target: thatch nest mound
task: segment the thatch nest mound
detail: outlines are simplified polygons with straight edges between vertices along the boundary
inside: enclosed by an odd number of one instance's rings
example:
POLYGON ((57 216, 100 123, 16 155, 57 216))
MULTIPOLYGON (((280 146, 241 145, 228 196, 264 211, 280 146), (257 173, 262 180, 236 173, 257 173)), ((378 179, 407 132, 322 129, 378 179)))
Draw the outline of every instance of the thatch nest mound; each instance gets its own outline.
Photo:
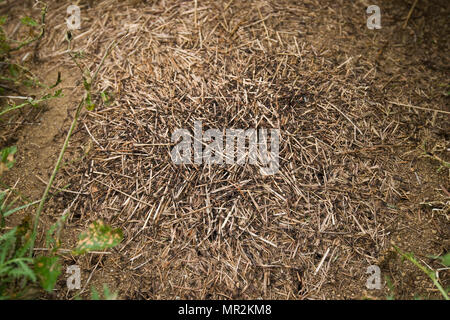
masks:
MULTIPOLYGON (((98 97, 96 110, 84 114, 58 185, 76 191, 57 195, 53 202, 56 217, 70 205, 68 228, 80 229, 96 218, 124 229, 125 239, 111 254, 78 258, 86 276, 119 288, 123 298, 267 298, 280 299, 360 297, 365 293, 366 270, 369 265, 380 264, 384 273, 396 269, 385 259, 393 241, 400 244, 418 242, 417 251, 423 254, 448 249, 448 197, 443 190, 449 186, 448 168, 437 171, 441 160, 448 156, 448 99, 439 84, 448 84, 448 46, 445 1, 418 4, 406 28, 401 28, 411 6, 402 2, 382 1, 382 30, 368 30, 365 24, 367 17, 363 1, 160 1, 127 3, 107 0, 90 7, 82 4, 82 29, 73 33, 73 51, 83 51, 85 67, 92 69, 98 65, 109 43, 114 39, 117 43, 101 70, 96 90, 107 92, 112 100, 106 104, 98 97), (202 121, 204 129, 252 128, 281 129, 279 173, 263 177, 256 165, 174 164, 170 157, 172 133, 181 127, 193 131, 194 121, 202 121), (438 211, 422 204, 428 201, 442 203, 438 211), (70 163, 77 153, 83 155, 83 161, 70 163), (423 241, 433 231, 433 241, 423 241)), ((40 59, 66 66, 74 65, 65 53, 64 28, 65 4, 55 4, 49 15, 49 32, 40 46, 40 59)))

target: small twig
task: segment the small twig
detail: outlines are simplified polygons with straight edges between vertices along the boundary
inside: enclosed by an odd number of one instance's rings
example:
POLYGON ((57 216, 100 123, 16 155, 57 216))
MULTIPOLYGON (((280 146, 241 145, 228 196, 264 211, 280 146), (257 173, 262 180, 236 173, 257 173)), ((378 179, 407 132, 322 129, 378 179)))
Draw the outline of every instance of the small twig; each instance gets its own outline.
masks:
POLYGON ((363 133, 362 132, 351 119, 335 106, 329 102, 328 102, 330 106, 331 106, 340 113, 355 127, 362 136, 363 133))
POLYGON ((441 188, 447 196, 448 197, 450 197, 450 192, 442 185, 440 185, 441 188))
POLYGON ((276 248, 278 248, 276 244, 256 234, 252 232, 246 228, 245 229, 239 226, 239 228, 241 231, 245 231, 247 232, 252 236, 259 239, 264 242, 276 248))
POLYGON ((0 98, 18 99, 27 100, 32 99, 31 97, 23 96, 0 96, 0 98))
MULTIPOLYGON (((60 192, 63 192, 75 194, 79 195, 80 194, 87 195, 90 193, 83 192, 79 192, 67 189, 62 189, 55 186, 52 186, 52 188, 60 192)), ((35 177, 39 180, 44 184, 46 185, 49 183, 36 174, 35 177)))
MULTIPOLYGON (((107 254, 105 255, 111 254, 111 252, 105 251, 106 252, 98 251, 89 251, 86 253, 93 254, 107 254)), ((70 253, 74 250, 66 249, 64 249, 60 248, 56 250, 57 252, 70 253)), ((45 248, 35 248, 32 250, 37 251, 49 251, 53 249, 45 248)))
POLYGON ((387 101, 387 102, 392 104, 395 105, 417 109, 426 111, 437 112, 446 114, 450 114, 450 112, 442 110, 428 108, 416 106, 405 104, 400 103, 391 101, 387 101))
POLYGON ((405 23, 404 21, 403 29, 405 29, 409 20, 416 5, 418 1, 419 0, 415 0, 408 14, 405 23))
POLYGON ((314 273, 315 276, 321 268, 328 254, 329 254, 330 248, 328 248, 321 260, 314 273))

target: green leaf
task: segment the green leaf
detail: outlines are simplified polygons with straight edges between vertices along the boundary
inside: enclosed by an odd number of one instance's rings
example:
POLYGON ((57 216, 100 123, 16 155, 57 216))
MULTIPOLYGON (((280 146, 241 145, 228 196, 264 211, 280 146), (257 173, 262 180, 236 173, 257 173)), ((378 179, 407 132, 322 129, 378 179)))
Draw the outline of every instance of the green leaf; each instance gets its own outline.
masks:
POLYGON ((14 228, 9 231, 1 235, 0 236, 0 244, 3 241, 5 241, 9 239, 14 238, 15 240, 15 236, 16 230, 18 228, 14 228))
POLYGON ((106 284, 103 284, 103 293, 105 300, 116 300, 118 296, 118 293, 116 292, 111 292, 106 284))
POLYGON ((22 24, 27 25, 31 27, 35 27, 39 25, 35 20, 30 17, 27 16, 23 18, 22 17, 21 22, 22 24))
POLYGON ((443 256, 438 257, 441 261, 441 262, 444 266, 449 267, 450 265, 450 252, 449 252, 443 256))
POLYGON ((95 287, 92 286, 91 289, 91 300, 100 300, 100 297, 98 292, 95 288, 95 287))
POLYGON ((9 256, 10 256, 15 242, 16 240, 16 234, 17 228, 13 228, 13 229, 6 233, 0 236, 0 266, 4 264, 9 256))
POLYGON ((39 200, 37 201, 23 205, 19 207, 17 207, 13 209, 9 210, 2 214, 4 218, 5 218, 10 215, 16 212, 29 207, 33 205, 37 204, 41 201, 39 200))
POLYGON ((26 264, 32 259, 25 258, 21 258, 23 259, 19 259, 16 261, 17 267, 9 271, 9 275, 17 278, 22 277, 27 277, 33 281, 36 281, 36 276, 32 269, 30 269, 30 267, 26 264))
POLYGON ((84 80, 83 83, 84 87, 86 91, 90 91, 91 87, 91 83, 86 80, 84 80))
POLYGON ((391 280, 389 276, 386 275, 385 278, 386 283, 389 291, 389 293, 386 297, 387 300, 395 300, 395 293, 394 287, 391 280))
POLYGON ((91 288, 91 300, 116 300, 118 296, 118 293, 116 292, 111 292, 106 284, 103 284, 103 299, 93 285, 91 288))
POLYGON ((52 291, 60 274, 61 274, 61 265, 59 262, 59 257, 55 256, 46 257, 48 256, 42 256, 35 259, 34 270, 36 274, 43 289, 47 291, 52 291))
POLYGON ((36 83, 32 80, 26 79, 22 81, 23 85, 25 85, 27 87, 33 87, 35 84, 36 83))
POLYGON ((46 233, 46 247, 49 248, 52 244, 53 248, 52 251, 56 251, 59 247, 60 246, 59 239, 59 235, 61 231, 68 216, 68 212, 66 214, 59 218, 56 223, 55 223, 50 227, 46 233))
POLYGON ((17 66, 14 64, 9 64, 8 67, 10 73, 13 78, 17 78, 19 74, 19 70, 17 66))
POLYGON ((87 231, 80 234, 78 244, 74 252, 76 254, 81 254, 87 252, 96 250, 98 251, 113 247, 120 243, 123 238, 122 231, 119 229, 112 229, 110 226, 106 225, 101 221, 95 221, 89 225, 89 227, 87 231))
POLYGON ((86 106, 86 109, 90 111, 93 111, 95 109, 95 105, 92 101, 91 94, 88 92, 86 96, 85 102, 86 106))
POLYGON ((61 97, 63 96, 62 91, 62 89, 57 89, 59 90, 55 91, 54 95, 52 96, 56 98, 57 97, 61 97))
POLYGON ((63 96, 62 92, 61 90, 57 90, 53 96, 51 94, 47 94, 43 96, 43 97, 39 99, 35 99, 29 98, 26 102, 19 105, 8 106, 8 107, 3 110, 0 111, 0 116, 10 111, 19 109, 28 105, 37 106, 39 102, 40 103, 44 101, 48 100, 52 98, 55 98, 63 96))
POLYGON ((14 155, 17 151, 17 147, 15 146, 11 146, 13 147, 9 147, 3 148, 0 152, 0 176, 3 171, 5 171, 11 169, 15 162, 14 159, 14 155))

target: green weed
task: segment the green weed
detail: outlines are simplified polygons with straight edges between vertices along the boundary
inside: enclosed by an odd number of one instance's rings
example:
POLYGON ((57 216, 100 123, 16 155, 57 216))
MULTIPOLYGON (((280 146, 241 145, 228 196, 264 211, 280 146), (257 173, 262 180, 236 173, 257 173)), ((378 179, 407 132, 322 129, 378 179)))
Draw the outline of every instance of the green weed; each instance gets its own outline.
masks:
MULTIPOLYGON (((55 177, 59 170, 65 152, 83 106, 92 111, 95 106, 92 100, 92 86, 103 63, 113 44, 111 44, 96 72, 91 76, 89 71, 82 72, 84 87, 86 91, 78 106, 75 116, 60 152, 57 162, 41 199, 19 206, 15 206, 19 198, 8 200, 13 191, 9 189, 0 192, 0 300, 34 298, 39 292, 40 288, 50 293, 55 287, 57 281, 62 272, 61 258, 58 252, 60 248, 60 234, 67 216, 65 215, 47 230, 45 244, 48 254, 33 256, 39 218, 47 198, 55 177), (26 215, 21 224, 8 230, 6 226, 6 218, 17 212, 28 208, 39 203, 33 219, 31 215, 26 215)), ((0 77, 0 90, 18 91, 13 86, 24 84, 39 84, 34 75, 24 67, 12 62, 10 58, 11 53, 41 39, 45 32, 45 18, 48 7, 41 1, 42 7, 40 23, 30 17, 21 18, 21 23, 29 28, 29 37, 21 40, 8 39, 3 27, 8 17, 0 17, 0 67, 2 74, 9 73, 0 77), (22 75, 26 75, 26 80, 21 79, 22 75)), ((113 229, 100 221, 95 221, 89 227, 87 231, 80 234, 79 242, 72 252, 74 255, 87 253, 94 250, 104 250, 116 246, 123 238, 121 230, 113 229)), ((26 102, 19 104, 12 103, 0 108, 0 116, 29 105, 34 106, 49 99, 60 97, 62 93, 60 89, 52 94, 46 94, 38 99, 26 98, 26 102)), ((0 176, 13 167, 17 147, 6 147, 0 151, 0 176)), ((108 288, 104 287, 103 295, 105 299, 116 299, 118 294, 110 292, 108 288)), ((48 89, 53 89, 62 81, 60 72, 55 84, 51 86, 42 86, 48 89)), ((100 295, 93 288, 92 299, 99 299, 100 295)), ((105 93, 101 96, 104 103, 108 102, 109 97, 105 93)))
MULTIPOLYGON (((439 282, 436 271, 424 265, 418 261, 415 257, 413 253, 406 253, 401 250, 397 247, 393 246, 399 255, 404 259, 409 261, 415 265, 419 269, 427 275, 438 289, 444 298, 444 299, 449 301, 448 290, 445 290, 439 282)), ((440 257, 435 257, 440 260, 443 265, 447 267, 450 265, 450 252, 445 255, 440 257)))

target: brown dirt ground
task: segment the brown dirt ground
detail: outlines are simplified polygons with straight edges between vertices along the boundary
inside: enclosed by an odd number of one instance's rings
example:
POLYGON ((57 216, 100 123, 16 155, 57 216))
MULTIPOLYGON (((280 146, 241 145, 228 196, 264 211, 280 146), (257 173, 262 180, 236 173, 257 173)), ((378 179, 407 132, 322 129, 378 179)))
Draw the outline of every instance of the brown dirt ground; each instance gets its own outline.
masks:
MULTIPOLYGON (((419 1, 405 28, 401 28, 414 1, 376 1, 382 11, 382 30, 368 30, 365 25, 367 1, 208 1, 199 0, 196 9, 193 1, 79 1, 83 16, 82 29, 74 32, 73 50, 84 50, 83 65, 93 71, 113 38, 119 41, 101 71, 97 90, 106 90, 115 98, 110 106, 99 102, 96 111, 83 113, 55 185, 69 191, 53 192, 39 226, 42 231, 70 207, 70 217, 62 236, 64 249, 74 247, 78 234, 92 221, 99 218, 124 230, 125 240, 107 254, 90 254, 76 258, 64 253, 64 267, 77 263, 82 269, 83 298, 90 287, 106 283, 124 299, 338 299, 385 298, 389 293, 385 283, 382 290, 366 290, 367 266, 375 264, 392 280, 396 299, 441 298, 431 281, 392 251, 392 243, 410 252, 435 269, 441 266, 428 256, 449 252, 449 168, 441 168, 437 157, 449 161, 449 82, 448 1, 419 1), (204 128, 277 127, 281 129, 280 174, 262 178, 253 166, 175 166, 169 159, 170 134, 177 128, 192 128, 193 119, 203 119, 204 128), (406 106, 416 106, 445 112, 434 112, 406 106), (229 214, 226 230, 221 228, 229 214)), ((64 52, 68 48, 64 38, 67 1, 50 2, 46 35, 39 45, 38 60, 26 64, 45 84, 53 83, 59 70, 62 74, 64 98, 52 100, 37 109, 15 114, 21 125, 2 125, 1 145, 18 145, 16 166, 3 177, 2 183, 13 185, 27 199, 38 199, 42 194, 82 93, 80 73, 64 52)), ((75 292, 68 292, 63 275, 54 293, 41 298, 73 298, 75 292)), ((11 17, 39 13, 23 3, 9 10, 11 17)), ((445 288, 450 285, 449 270, 440 270, 439 277, 445 288)), ((14 225, 27 213, 22 213, 9 222, 14 225)))

